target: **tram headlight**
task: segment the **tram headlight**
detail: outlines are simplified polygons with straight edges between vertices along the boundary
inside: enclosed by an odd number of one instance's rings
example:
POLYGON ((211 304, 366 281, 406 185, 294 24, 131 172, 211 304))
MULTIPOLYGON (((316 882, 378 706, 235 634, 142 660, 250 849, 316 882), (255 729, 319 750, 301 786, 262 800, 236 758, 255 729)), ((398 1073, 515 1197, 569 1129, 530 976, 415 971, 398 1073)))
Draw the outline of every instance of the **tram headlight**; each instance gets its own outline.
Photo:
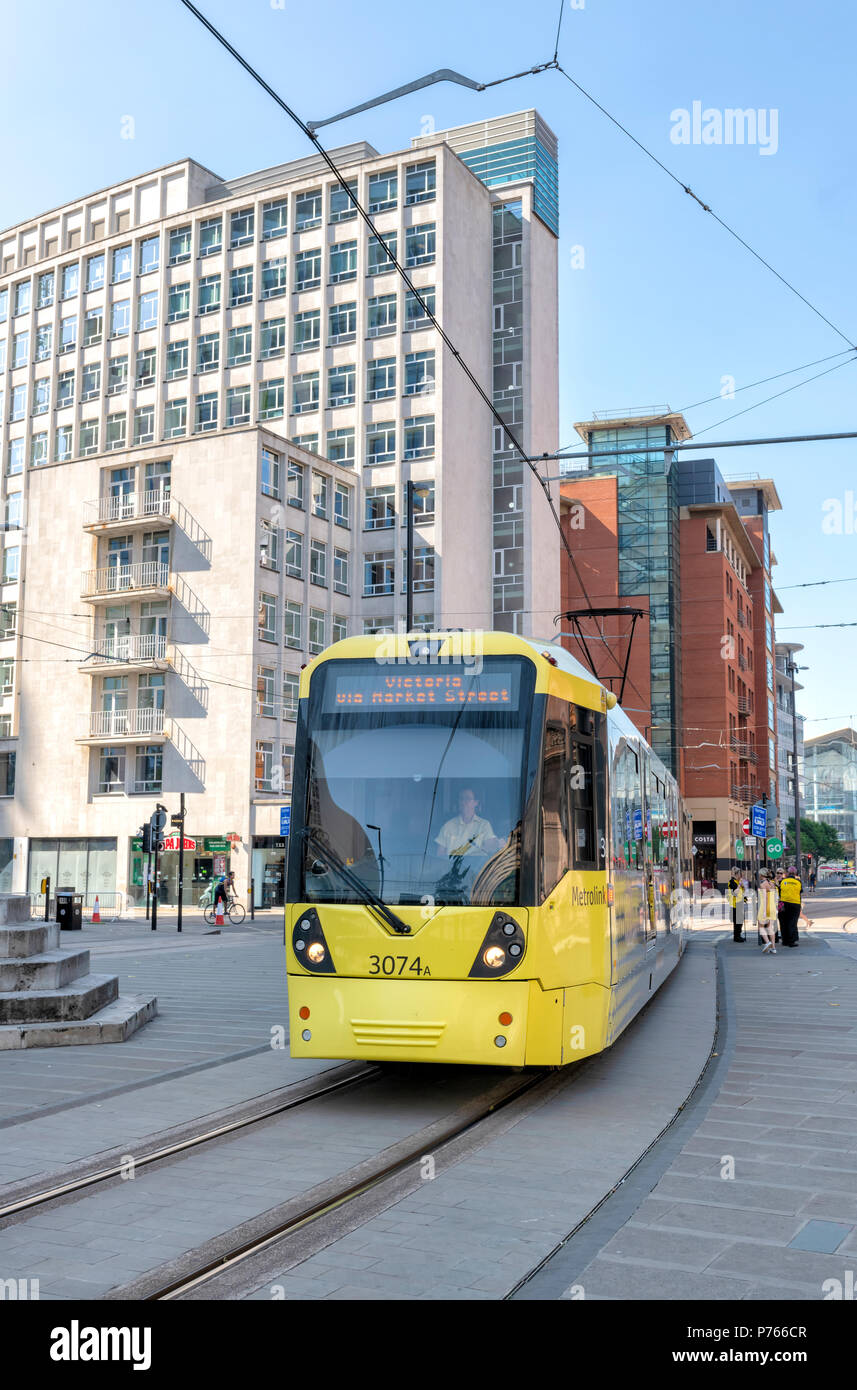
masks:
POLYGON ((336 974, 336 969, 330 948, 326 940, 317 911, 313 906, 302 911, 292 931, 292 946, 296 960, 301 968, 311 973, 336 974))
POLYGON ((494 913, 469 973, 469 978, 494 978, 506 974, 520 965, 526 950, 526 939, 520 923, 511 915, 501 910, 494 913))
POLYGON ((319 965, 325 960, 326 952, 324 945, 318 941, 314 941, 307 947, 307 957, 314 965, 319 965))
POLYGON ((506 953, 503 948, 497 945, 492 945, 483 951, 482 958, 487 967, 498 970, 505 964, 506 958, 506 953))

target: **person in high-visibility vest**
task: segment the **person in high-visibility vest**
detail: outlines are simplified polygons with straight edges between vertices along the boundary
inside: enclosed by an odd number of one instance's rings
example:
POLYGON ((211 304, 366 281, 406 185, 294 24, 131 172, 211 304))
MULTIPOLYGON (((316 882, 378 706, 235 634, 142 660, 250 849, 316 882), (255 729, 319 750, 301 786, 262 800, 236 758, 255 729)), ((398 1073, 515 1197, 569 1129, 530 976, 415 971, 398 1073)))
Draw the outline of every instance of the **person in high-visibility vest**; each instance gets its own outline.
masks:
POLYGON ((776 954, 776 945, 775 947, 777 915, 778 891, 773 871, 769 870, 762 879, 759 891, 758 923, 759 938, 763 953, 770 952, 776 954))
POLYGON ((791 866, 779 884, 779 897, 780 901, 779 914, 780 933, 783 945, 792 948, 799 946, 798 933, 798 919, 803 916, 808 925, 812 925, 802 912, 802 883, 795 867, 791 866))
POLYGON ((727 886, 727 900, 731 909, 733 932, 733 941, 739 943, 745 941, 744 924, 744 908, 745 900, 743 887, 737 875, 737 870, 733 870, 727 886))

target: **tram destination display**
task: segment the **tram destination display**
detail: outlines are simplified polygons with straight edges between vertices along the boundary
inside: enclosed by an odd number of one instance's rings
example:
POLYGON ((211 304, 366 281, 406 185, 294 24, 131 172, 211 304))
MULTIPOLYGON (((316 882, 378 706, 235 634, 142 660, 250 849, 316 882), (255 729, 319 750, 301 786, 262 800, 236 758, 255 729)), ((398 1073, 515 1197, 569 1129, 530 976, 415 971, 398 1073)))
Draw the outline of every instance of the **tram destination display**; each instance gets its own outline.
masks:
POLYGON ((410 668, 394 669, 382 667, 370 671, 331 671, 325 683, 322 712, 328 714, 343 711, 377 710, 381 708, 430 707, 449 709, 471 706, 517 709, 519 694, 519 670, 512 666, 486 666, 477 672, 462 666, 456 669, 437 667, 420 671, 410 668))

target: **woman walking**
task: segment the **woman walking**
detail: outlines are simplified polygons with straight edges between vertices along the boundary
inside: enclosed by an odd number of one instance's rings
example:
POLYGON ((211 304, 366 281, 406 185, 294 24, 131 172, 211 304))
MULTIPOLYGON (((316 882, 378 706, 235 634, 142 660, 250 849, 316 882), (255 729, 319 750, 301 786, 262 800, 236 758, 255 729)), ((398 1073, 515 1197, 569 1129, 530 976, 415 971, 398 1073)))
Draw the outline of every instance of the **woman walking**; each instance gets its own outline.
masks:
POLYGON ((762 953, 771 952, 776 954, 775 938, 776 934, 778 892, 773 871, 768 870, 763 877, 759 891, 758 924, 759 940, 762 945, 762 953))

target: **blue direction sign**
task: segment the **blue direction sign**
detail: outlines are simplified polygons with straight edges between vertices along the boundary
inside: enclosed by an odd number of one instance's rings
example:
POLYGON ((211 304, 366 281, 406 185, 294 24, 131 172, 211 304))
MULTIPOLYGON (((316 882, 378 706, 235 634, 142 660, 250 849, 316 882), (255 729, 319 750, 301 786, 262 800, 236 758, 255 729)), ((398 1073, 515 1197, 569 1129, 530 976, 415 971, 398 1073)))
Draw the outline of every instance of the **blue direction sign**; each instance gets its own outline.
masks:
POLYGON ((633 813, 634 835, 634 839, 638 841, 642 840, 643 836, 643 819, 641 810, 635 810, 633 813))
POLYGON ((285 837, 290 835, 290 806, 280 807, 280 835, 285 837))
POLYGON ((751 825, 750 830, 752 835, 761 839, 765 839, 767 835, 767 810, 765 806, 760 804, 754 804, 751 809, 751 825))

